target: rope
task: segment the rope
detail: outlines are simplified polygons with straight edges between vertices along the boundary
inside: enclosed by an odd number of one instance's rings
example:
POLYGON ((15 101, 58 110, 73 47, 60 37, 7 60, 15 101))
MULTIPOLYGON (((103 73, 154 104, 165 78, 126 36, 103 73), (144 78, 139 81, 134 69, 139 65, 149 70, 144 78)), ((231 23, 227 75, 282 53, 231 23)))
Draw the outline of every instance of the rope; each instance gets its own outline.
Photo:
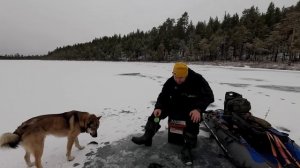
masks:
POLYGON ((280 139, 276 136, 274 136, 275 138, 285 151, 294 162, 299 168, 300 168, 300 164, 299 163, 292 155, 285 146, 280 139))
POLYGON ((273 135, 272 134, 273 140, 274 140, 279 151, 281 155, 285 161, 288 165, 291 164, 291 163, 282 147, 283 146, 279 143, 281 142, 278 138, 277 136, 273 135))
POLYGON ((277 168, 282 168, 282 167, 278 159, 278 156, 275 148, 273 144, 272 139, 273 139, 271 134, 269 132, 265 132, 267 133, 267 136, 270 142, 272 153, 276 160, 278 165, 277 164, 277 168))

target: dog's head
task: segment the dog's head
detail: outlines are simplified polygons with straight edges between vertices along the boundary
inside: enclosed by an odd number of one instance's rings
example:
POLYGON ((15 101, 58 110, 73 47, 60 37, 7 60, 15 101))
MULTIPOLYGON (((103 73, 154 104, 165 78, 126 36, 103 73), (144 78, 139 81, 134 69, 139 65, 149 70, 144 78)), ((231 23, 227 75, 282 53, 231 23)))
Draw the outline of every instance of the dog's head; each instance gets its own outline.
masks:
POLYGON ((90 115, 89 115, 86 125, 86 132, 90 134, 93 137, 97 137, 97 129, 99 128, 100 122, 101 121, 99 121, 102 116, 97 117, 96 115, 92 114, 90 115))

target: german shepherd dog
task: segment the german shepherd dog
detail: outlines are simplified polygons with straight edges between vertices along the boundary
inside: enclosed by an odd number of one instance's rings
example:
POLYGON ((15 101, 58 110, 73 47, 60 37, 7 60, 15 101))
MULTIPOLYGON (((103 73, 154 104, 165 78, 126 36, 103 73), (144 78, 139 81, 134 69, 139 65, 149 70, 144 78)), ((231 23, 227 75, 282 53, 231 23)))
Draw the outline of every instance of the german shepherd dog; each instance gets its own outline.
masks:
POLYGON ((67 151, 66 155, 68 161, 72 161, 74 158, 71 154, 71 150, 75 141, 75 145, 78 149, 82 150, 84 147, 79 144, 78 137, 79 134, 84 132, 88 133, 93 137, 97 137, 97 130, 99 126, 101 116, 97 117, 96 115, 85 112, 75 111, 72 111, 59 114, 51 114, 34 117, 24 122, 12 133, 5 133, 1 135, 0 140, 0 147, 7 147, 16 148, 20 142, 26 152, 24 158, 28 166, 31 167, 35 165, 38 168, 42 168, 41 161, 42 153, 43 155, 44 142, 46 135, 51 135, 68 138, 67 147, 67 151), (34 157, 36 161, 32 163, 30 160, 31 153, 34 157))

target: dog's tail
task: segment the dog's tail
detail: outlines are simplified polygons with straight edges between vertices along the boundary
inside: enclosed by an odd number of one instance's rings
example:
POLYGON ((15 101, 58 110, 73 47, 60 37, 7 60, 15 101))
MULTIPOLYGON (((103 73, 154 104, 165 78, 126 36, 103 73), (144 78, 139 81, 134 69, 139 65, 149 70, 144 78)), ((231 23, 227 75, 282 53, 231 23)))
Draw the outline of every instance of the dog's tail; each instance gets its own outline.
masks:
POLYGON ((18 147, 18 145, 21 139, 19 135, 11 133, 5 133, 1 135, 0 140, 0 147, 9 147, 14 148, 18 147))

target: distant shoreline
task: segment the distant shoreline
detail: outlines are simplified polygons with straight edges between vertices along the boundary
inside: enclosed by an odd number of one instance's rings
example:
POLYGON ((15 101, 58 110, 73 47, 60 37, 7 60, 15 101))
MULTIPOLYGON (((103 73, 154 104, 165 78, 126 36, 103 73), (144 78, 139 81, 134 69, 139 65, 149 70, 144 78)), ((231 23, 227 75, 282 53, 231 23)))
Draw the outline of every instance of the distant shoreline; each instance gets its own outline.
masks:
POLYGON ((232 61, 215 61, 213 62, 191 62, 191 64, 207 65, 224 66, 242 67, 246 67, 257 68, 271 69, 282 70, 291 70, 300 71, 300 63, 285 63, 267 62, 246 62, 236 61, 238 62, 232 61))
MULTIPOLYGON (((194 61, 187 61, 189 64, 204 65, 224 66, 243 67, 259 68, 268 69, 285 70, 289 70, 300 71, 300 62, 292 63, 284 62, 286 63, 278 62, 250 62, 244 61, 246 62, 240 61, 194 61)), ((30 60, 49 61, 100 61, 104 62, 109 60, 53 60, 33 59, 0 59, 0 61, 3 60, 21 60, 26 61, 26 60, 30 61, 30 60)), ((114 62, 152 62, 154 61, 113 61, 114 62)), ((169 63, 165 61, 160 62, 155 61, 154 62, 161 63, 169 63)), ((171 61, 169 62, 174 62, 175 61, 171 61)))

